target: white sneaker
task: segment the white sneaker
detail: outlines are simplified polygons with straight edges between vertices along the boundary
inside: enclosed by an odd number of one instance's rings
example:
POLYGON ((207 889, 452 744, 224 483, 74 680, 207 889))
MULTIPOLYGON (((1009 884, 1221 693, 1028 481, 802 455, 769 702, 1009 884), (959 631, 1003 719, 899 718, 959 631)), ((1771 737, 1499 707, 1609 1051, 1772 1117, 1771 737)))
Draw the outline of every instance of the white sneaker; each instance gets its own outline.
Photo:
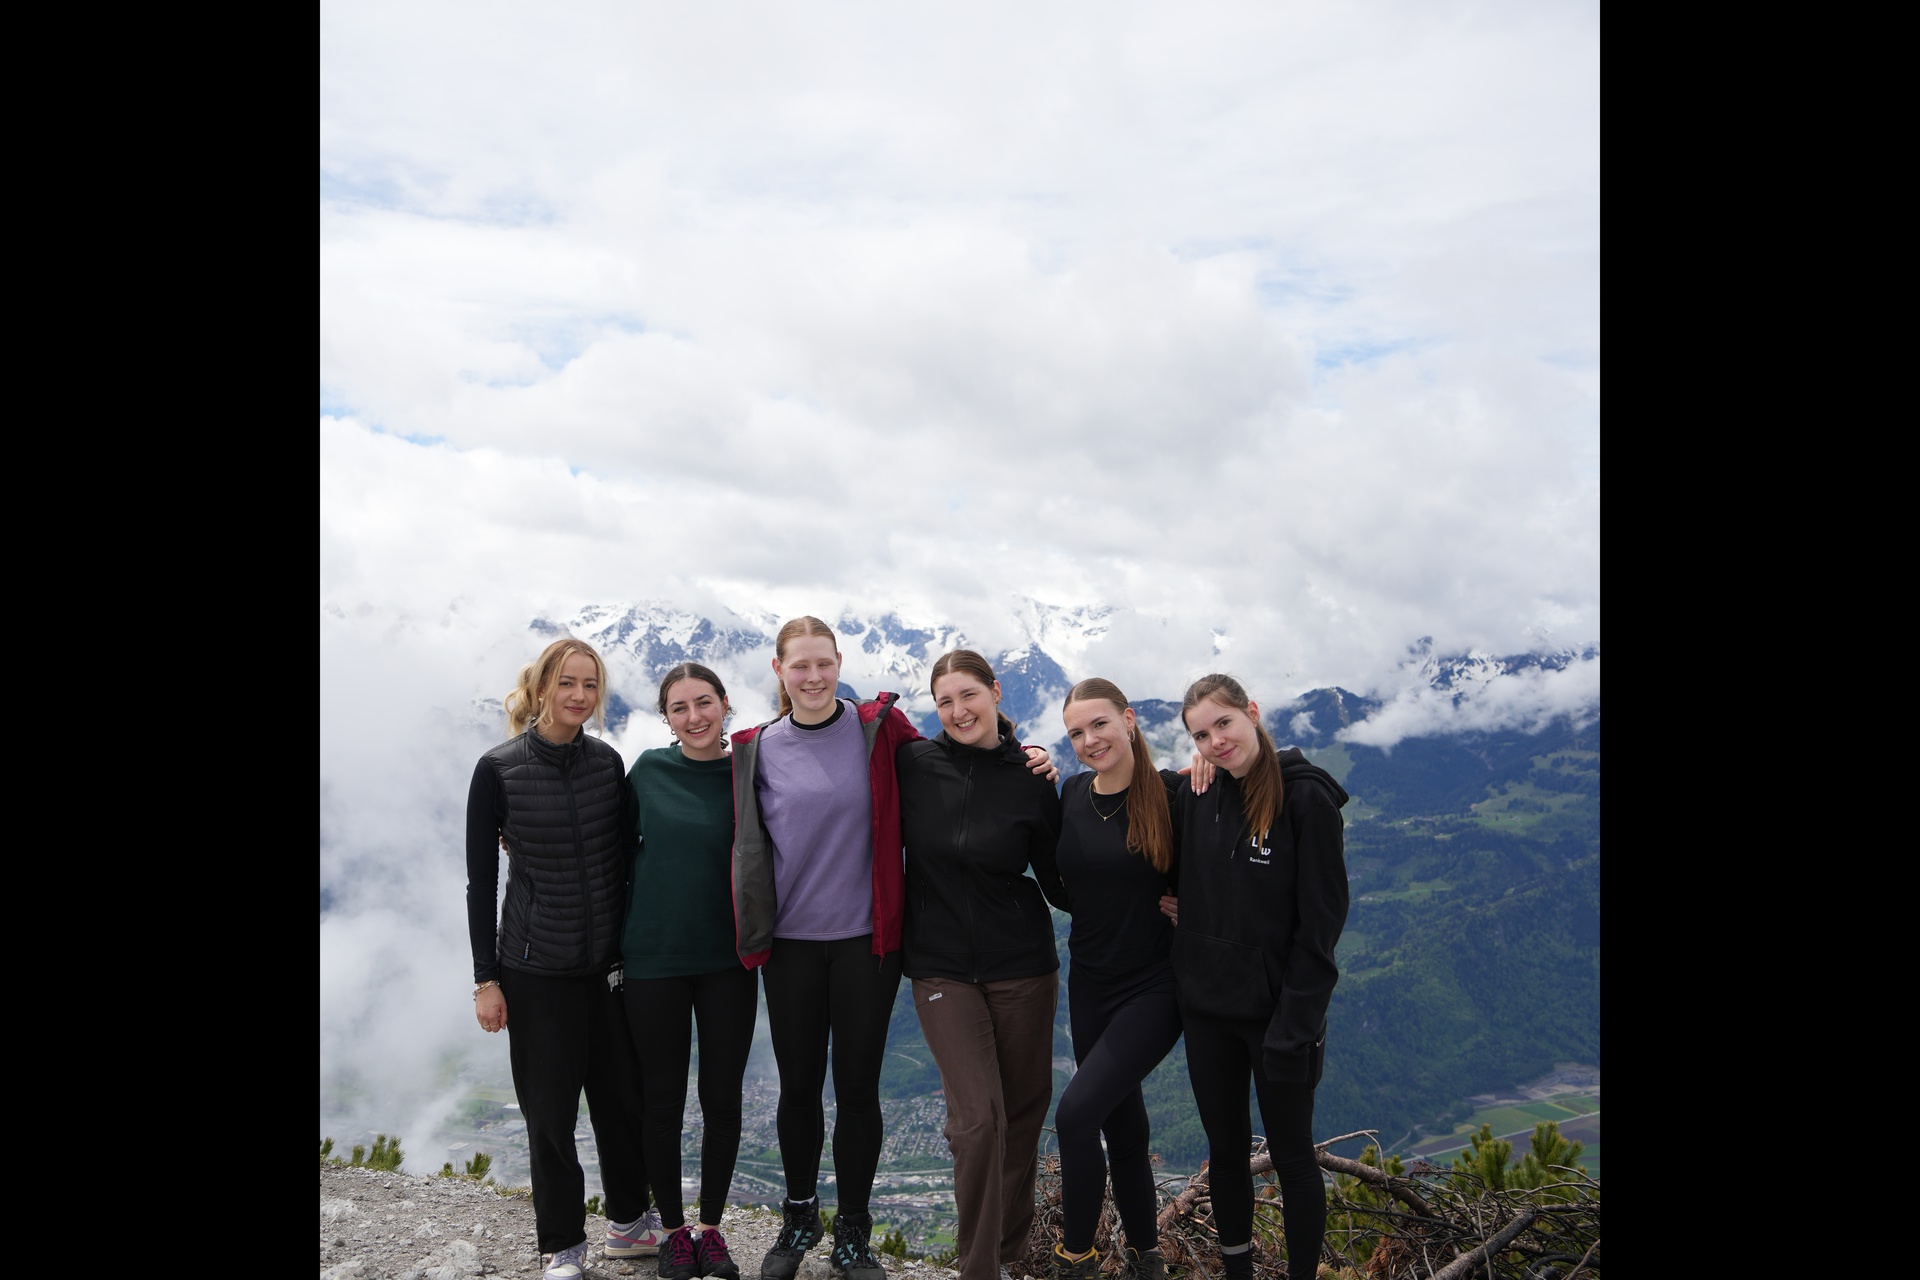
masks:
POLYGON ((584 1240, 578 1244, 554 1254, 545 1271, 543 1280, 582 1280, 588 1243, 584 1240))
POLYGON ((657 1206, 649 1209, 638 1221, 631 1225, 610 1224, 605 1249, 607 1256, 618 1258, 657 1255, 669 1232, 664 1228, 657 1206))

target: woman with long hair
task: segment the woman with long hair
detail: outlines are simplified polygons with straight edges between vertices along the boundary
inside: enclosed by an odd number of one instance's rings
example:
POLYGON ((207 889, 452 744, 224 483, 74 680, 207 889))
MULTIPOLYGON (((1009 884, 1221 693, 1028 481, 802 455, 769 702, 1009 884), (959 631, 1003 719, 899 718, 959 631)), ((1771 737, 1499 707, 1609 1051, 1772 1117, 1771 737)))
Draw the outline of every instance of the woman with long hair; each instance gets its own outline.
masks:
POLYGON ((645 1102, 642 1141, 660 1203, 640 1232, 641 1241, 658 1245, 660 1280, 691 1280, 695 1275, 738 1280, 740 1273, 718 1228, 737 1161, 742 1124, 742 1083, 757 1022, 758 985, 753 970, 742 965, 733 948, 730 855, 734 829, 731 772, 723 728, 731 710, 722 678, 705 665, 686 661, 669 670, 659 684, 657 709, 676 740, 672 746, 642 752, 627 778, 635 803, 638 839, 623 943, 625 1007, 642 1073, 645 1102), (698 1223, 688 1223, 681 1197, 681 1136, 696 1023, 699 1047, 698 1092, 702 1122, 698 1223))
POLYGON ((761 1263, 762 1280, 790 1280, 824 1232, 817 1191, 825 1128, 823 1090, 831 1068, 837 1110, 833 1155, 838 1200, 830 1269, 845 1280, 885 1280, 871 1246, 871 1192, 883 1138, 878 1087, 888 1025, 900 979, 904 894, 896 749, 921 736, 896 707, 893 693, 858 702, 837 697, 841 660, 834 629, 816 617, 802 616, 779 628, 772 666, 780 687, 780 718, 732 735, 734 804, 733 891, 736 951, 744 965, 761 968, 780 1088, 776 1121, 787 1185, 782 1230, 761 1263))
POLYGON ((1126 695, 1111 681, 1092 677, 1072 687, 1062 712, 1071 746, 1088 771, 1069 778, 1062 790, 1063 827, 1057 858, 1072 918, 1068 983, 1071 1033, 1077 1069, 1056 1110, 1063 1202, 1062 1236, 1054 1251, 1055 1280, 1095 1280, 1101 1262, 1093 1242, 1109 1173, 1126 1241, 1125 1268, 1140 1280, 1164 1280, 1165 1265, 1157 1244, 1157 1203, 1148 1148, 1150 1128, 1140 1084, 1170 1051, 1182 1032, 1171 966, 1172 924, 1159 903, 1175 884, 1177 847, 1169 797, 1186 787, 1180 774, 1155 768, 1126 695))
POLYGON ((574 1141, 581 1092, 585 1090, 601 1168, 609 1228, 606 1249, 609 1256, 630 1256, 648 1206, 647 1174, 640 1142, 640 1075, 617 986, 634 817, 623 762, 614 748, 582 731, 587 722, 603 728, 604 665, 591 645, 562 637, 523 668, 505 703, 511 737, 480 757, 470 785, 467 814, 468 911, 476 1019, 484 1032, 509 1031, 511 1078, 527 1127, 538 1248, 551 1256, 544 1280, 579 1280, 586 1258, 584 1176, 574 1141), (496 926, 499 856, 505 847, 509 881, 496 926))
POLYGON ((1296 747, 1279 752, 1240 682, 1217 672, 1192 683, 1183 699, 1182 716, 1198 750, 1218 771, 1210 797, 1188 799, 1181 805, 1180 832, 1184 854, 1173 956, 1192 1088, 1211 1154, 1213 1208, 1227 1280, 1251 1280, 1252 1185, 1244 1166, 1252 1139, 1247 1087, 1253 1085, 1282 1198, 1282 1220, 1291 1275, 1312 1276, 1319 1262, 1326 1217, 1324 1190, 1312 1137, 1314 1092, 1324 1067, 1328 1008, 1337 977, 1335 950, 1349 906, 1340 810, 1349 796, 1331 775, 1310 763, 1296 747))
POLYGON ((1051 784, 1031 772, 1010 720, 999 711, 1003 692, 990 664, 975 650, 944 653, 932 666, 929 685, 943 730, 935 737, 901 744, 896 753, 905 853, 904 965, 921 1029, 940 1071, 947 1114, 945 1133, 953 1159, 958 1272, 963 1280, 997 1280, 1003 1267, 1025 1258, 1033 1219, 1037 1148, 1052 1093, 1052 1046, 1059 964, 1047 899, 1064 905, 1054 861, 1061 820, 1060 800, 1051 784))

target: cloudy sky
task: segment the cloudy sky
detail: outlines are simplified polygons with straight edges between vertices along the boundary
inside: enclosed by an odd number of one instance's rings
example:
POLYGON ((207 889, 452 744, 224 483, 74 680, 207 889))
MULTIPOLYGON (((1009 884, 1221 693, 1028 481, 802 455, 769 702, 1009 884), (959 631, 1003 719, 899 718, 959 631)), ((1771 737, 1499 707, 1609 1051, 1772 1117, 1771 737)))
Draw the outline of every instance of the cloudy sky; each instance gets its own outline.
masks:
MULTIPOLYGON (((1599 640, 1598 5, 1585 3, 783 4, 573 3, 555 6, 330 0, 321 7, 320 373, 322 865, 378 867, 388 897, 444 880, 390 855, 445 834, 478 746, 445 727, 465 698, 506 688, 533 615, 650 598, 786 613, 892 608, 993 633, 1016 595, 1061 605, 1110 604, 1168 624, 1162 663, 1183 675, 1209 660, 1193 639, 1221 632, 1239 674, 1370 690, 1422 635, 1444 651, 1578 645, 1599 640)), ((369 932, 323 944, 323 1023, 348 1038, 419 1020, 419 1010, 327 995, 328 967, 420 965, 379 950, 380 917, 337 904, 334 920, 369 932)), ((461 968, 457 929, 431 961, 461 968)))

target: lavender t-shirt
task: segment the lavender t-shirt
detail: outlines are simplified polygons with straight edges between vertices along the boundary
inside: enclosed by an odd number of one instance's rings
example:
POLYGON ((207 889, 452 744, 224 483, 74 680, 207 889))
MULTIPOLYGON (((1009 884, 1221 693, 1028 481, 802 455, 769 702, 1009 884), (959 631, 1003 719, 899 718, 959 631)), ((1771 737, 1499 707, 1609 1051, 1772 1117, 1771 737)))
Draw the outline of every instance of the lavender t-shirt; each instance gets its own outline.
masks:
POLYGON ((841 699, 842 713, 828 726, 806 729, 783 717, 760 735, 755 785, 762 818, 773 844, 777 911, 773 935, 780 938, 828 941, 860 936, 873 932, 871 789, 864 736, 855 705, 841 699))

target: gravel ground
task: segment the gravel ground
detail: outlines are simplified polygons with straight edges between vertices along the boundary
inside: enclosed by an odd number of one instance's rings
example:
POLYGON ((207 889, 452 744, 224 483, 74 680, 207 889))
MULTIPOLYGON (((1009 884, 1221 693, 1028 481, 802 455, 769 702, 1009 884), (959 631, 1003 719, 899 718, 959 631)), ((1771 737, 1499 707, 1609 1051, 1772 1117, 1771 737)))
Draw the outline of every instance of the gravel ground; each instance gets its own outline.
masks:
MULTIPOLYGON (((524 1195, 508 1196, 468 1181, 372 1171, 363 1168, 323 1166, 320 1171, 320 1280, 452 1280, 491 1275, 537 1280, 545 1265, 537 1249, 532 1201, 524 1195)), ((745 1280, 753 1280, 780 1227, 778 1215, 729 1205, 720 1226, 745 1280)), ((600 1249, 608 1225, 604 1218, 588 1217, 588 1276, 593 1280, 658 1276, 654 1259, 608 1259, 600 1249)), ((953 1280, 957 1273, 947 1268, 881 1256, 891 1276, 906 1280, 953 1280)), ((826 1241, 809 1255, 796 1280, 830 1280, 826 1241)))

